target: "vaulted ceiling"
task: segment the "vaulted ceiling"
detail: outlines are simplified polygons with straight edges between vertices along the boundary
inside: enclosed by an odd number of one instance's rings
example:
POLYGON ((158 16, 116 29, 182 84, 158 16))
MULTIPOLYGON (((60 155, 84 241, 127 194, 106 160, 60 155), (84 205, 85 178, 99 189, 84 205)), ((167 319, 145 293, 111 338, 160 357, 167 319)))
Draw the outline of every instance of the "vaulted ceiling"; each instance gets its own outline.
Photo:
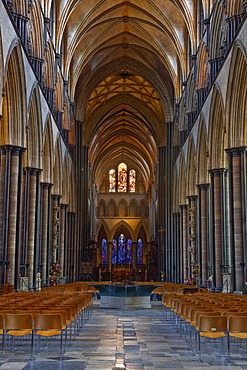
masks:
POLYGON ((135 168, 141 177, 147 189, 153 178, 155 165, 158 159, 158 147, 166 145, 165 124, 173 120, 175 103, 180 95, 182 83, 188 73, 187 57, 189 45, 193 53, 195 46, 195 32, 193 18, 195 1, 191 0, 72 0, 60 0, 56 10, 59 14, 57 48, 65 57, 64 71, 69 80, 70 95, 74 96, 75 118, 83 122, 83 144, 89 146, 89 158, 95 174, 95 180, 98 187, 107 171, 118 163, 123 161, 135 168))

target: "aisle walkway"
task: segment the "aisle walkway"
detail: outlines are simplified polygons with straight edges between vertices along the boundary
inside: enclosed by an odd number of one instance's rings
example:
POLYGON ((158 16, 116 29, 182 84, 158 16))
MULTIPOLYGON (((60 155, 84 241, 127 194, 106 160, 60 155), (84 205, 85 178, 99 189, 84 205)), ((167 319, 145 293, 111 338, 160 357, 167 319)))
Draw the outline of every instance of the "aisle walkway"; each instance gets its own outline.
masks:
POLYGON ((200 363, 183 338, 170 326, 170 322, 166 320, 160 308, 156 306, 151 309, 141 310, 112 310, 100 309, 97 304, 93 309, 92 317, 87 321, 66 353, 63 361, 59 361, 58 354, 58 348, 51 346, 47 348, 33 361, 28 361, 28 351, 17 352, 6 362, 1 364, 0 369, 17 370, 114 370, 124 369, 129 370, 181 369, 212 369, 217 370, 229 368, 234 369, 247 369, 247 357, 242 350, 237 350, 230 363, 226 361, 218 351, 210 344, 203 346, 202 362, 200 363))

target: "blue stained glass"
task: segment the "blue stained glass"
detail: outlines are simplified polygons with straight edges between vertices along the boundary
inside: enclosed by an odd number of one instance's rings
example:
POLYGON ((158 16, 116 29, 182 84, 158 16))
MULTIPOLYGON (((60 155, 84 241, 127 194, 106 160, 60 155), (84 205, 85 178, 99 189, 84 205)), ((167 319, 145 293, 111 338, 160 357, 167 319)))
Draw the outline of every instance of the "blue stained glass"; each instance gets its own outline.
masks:
POLYGON ((121 264, 125 264, 126 262, 126 255, 125 257, 126 251, 125 242, 125 238, 123 234, 121 234, 118 239, 118 263, 121 264))
POLYGON ((127 247, 126 260, 127 264, 132 264, 132 240, 128 239, 127 243, 127 247))
POLYGON ((112 244, 112 264, 116 264, 117 262, 117 240, 115 239, 113 239, 112 244))
POLYGON ((138 239, 137 250, 137 264, 142 264, 143 262, 143 244, 141 239, 138 239))
POLYGON ((102 264, 107 264, 107 243, 106 239, 102 239, 102 245, 101 243, 102 247, 102 264))

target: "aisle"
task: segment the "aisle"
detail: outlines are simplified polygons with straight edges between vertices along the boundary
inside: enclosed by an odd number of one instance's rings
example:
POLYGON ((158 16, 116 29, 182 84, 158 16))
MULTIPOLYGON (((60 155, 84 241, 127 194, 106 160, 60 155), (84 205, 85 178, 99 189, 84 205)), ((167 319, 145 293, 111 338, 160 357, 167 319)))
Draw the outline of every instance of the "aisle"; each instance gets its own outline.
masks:
POLYGON ((160 307, 156 306, 151 309, 141 310, 128 310, 127 311, 100 309, 97 304, 93 309, 92 317, 87 321, 66 353, 64 361, 59 361, 58 352, 52 345, 44 350, 34 361, 28 361, 28 353, 24 351, 17 353, 5 363, 0 366, 0 370, 106 370, 119 369, 134 370, 175 369, 224 369, 229 368, 234 369, 247 369, 247 356, 242 357, 241 352, 237 353, 230 365, 210 344, 204 346, 202 358, 204 362, 200 363, 183 338, 170 326, 170 322, 165 319, 160 307))

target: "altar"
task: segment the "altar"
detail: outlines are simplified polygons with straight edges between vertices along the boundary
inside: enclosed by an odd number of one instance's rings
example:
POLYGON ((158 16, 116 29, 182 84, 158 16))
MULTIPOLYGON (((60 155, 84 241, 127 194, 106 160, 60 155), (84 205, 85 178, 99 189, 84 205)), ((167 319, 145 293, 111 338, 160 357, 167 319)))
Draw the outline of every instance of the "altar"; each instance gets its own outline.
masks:
POLYGON ((104 284, 91 284, 88 286, 92 286, 99 290, 100 294, 100 307, 103 308, 131 309, 146 308, 151 308, 150 296, 153 290, 158 287, 163 286, 161 285, 144 284, 132 285, 104 284))

